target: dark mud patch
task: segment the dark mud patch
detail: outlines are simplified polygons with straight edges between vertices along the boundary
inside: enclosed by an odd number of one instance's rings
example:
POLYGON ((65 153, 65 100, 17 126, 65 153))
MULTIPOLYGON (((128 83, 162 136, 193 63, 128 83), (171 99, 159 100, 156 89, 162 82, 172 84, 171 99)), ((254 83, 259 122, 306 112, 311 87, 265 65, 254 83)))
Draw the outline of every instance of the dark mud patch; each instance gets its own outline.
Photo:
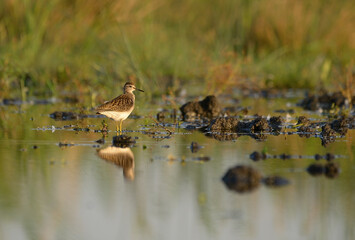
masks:
POLYGON ((214 132, 219 131, 235 131, 239 122, 238 119, 237 119, 233 117, 219 117, 213 120, 208 128, 208 130, 214 132))
POLYGON ((331 161, 337 158, 338 158, 345 157, 340 155, 335 155, 331 153, 327 153, 324 155, 317 154, 313 155, 292 155, 283 153, 278 155, 276 155, 268 154, 264 152, 259 152, 255 151, 249 155, 249 158, 252 160, 258 162, 256 161, 271 159, 291 160, 292 159, 309 159, 322 160, 331 161))
POLYGON ((336 131, 332 129, 330 124, 325 124, 327 125, 322 126, 321 137, 321 142, 323 146, 327 146, 329 143, 333 143, 335 141, 336 137, 336 131))
MULTIPOLYGON (((335 107, 339 108, 350 105, 346 97, 347 96, 344 96, 342 92, 337 92, 329 93, 325 91, 323 91, 318 95, 314 95, 312 94, 305 97, 299 104, 302 107, 306 110, 315 111, 320 110, 320 109, 329 111, 330 110, 335 107)), ((355 103, 355 99, 353 96, 351 102, 353 106, 355 103)))
POLYGON ((200 101, 195 101, 189 102, 180 107, 180 109, 184 121, 192 121, 196 119, 202 118, 206 118, 211 119, 218 116, 220 114, 221 110, 220 106, 216 97, 212 95, 211 95, 200 101))
POLYGON ((338 164, 336 163, 331 162, 326 164, 322 164, 316 163, 317 164, 312 164, 307 168, 307 172, 312 176, 319 176, 324 175, 328 178, 334 178, 338 176, 340 172, 340 168, 338 164))
POLYGON ((130 136, 126 135, 117 135, 119 136, 114 136, 112 140, 112 145, 115 147, 126 148, 131 146, 136 143, 135 139, 130 136))
POLYGON ((257 140, 265 140, 268 135, 278 136, 279 135, 297 135, 308 138, 313 137, 320 138, 323 146, 326 146, 335 141, 336 138, 344 137, 348 130, 349 129, 353 129, 355 125, 355 117, 343 117, 333 120, 328 120, 312 121, 304 116, 300 116, 296 124, 288 122, 280 116, 275 116, 268 118, 257 115, 255 119, 248 120, 239 119, 235 117, 218 117, 212 120, 211 121, 208 126, 199 129, 205 132, 206 136, 214 138, 221 141, 235 140, 240 136, 249 136, 257 140))
POLYGON ((206 136, 215 138, 220 141, 224 141, 235 140, 240 136, 249 136, 257 140, 264 140, 268 137, 263 133, 278 135, 283 128, 284 120, 280 117, 272 117, 268 120, 260 116, 257 116, 256 119, 250 120, 239 120, 234 117, 219 117, 211 121, 211 123, 203 130, 207 131, 206 136))
POLYGON ((219 117, 211 121, 211 122, 207 130, 212 132, 217 131, 229 131, 237 133, 243 133, 247 134, 254 133, 262 133, 276 131, 280 131, 284 122, 281 116, 275 117, 271 117, 268 121, 265 117, 258 116, 253 120, 241 121, 233 117, 219 117))
POLYGON ((222 181, 224 182, 228 189, 241 193, 250 192, 258 187, 260 183, 261 178, 262 178, 259 172, 253 168, 248 166, 238 165, 228 170, 224 176, 223 175, 222 181))
POLYGON ((251 192, 252 191, 259 187, 260 183, 264 183, 267 186, 277 187, 282 186, 288 185, 290 183, 287 179, 277 176, 268 176, 263 178, 259 172, 250 166, 238 165, 229 169, 222 178, 222 180, 229 190, 232 190, 241 193, 251 192))

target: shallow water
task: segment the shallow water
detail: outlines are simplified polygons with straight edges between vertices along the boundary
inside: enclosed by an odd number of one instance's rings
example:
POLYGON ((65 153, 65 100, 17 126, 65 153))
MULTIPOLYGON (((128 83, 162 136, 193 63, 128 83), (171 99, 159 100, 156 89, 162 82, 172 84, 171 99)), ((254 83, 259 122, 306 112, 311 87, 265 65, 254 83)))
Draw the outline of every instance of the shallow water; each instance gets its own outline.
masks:
MULTIPOLYGON (((168 128, 175 133, 168 139, 164 128, 156 128, 159 138, 153 138, 142 131, 155 127, 155 122, 149 118, 129 119, 124 122, 125 134, 136 138, 136 143, 129 149, 115 151, 110 148, 114 132, 109 132, 105 144, 95 143, 103 134, 92 130, 100 129, 103 118, 92 118, 70 121, 56 121, 47 116, 56 110, 65 111, 76 110, 74 106, 58 103, 49 105, 1 106, 0 161, 0 239, 291 239, 354 239, 355 197, 354 130, 350 130, 344 138, 339 138, 325 148, 318 138, 302 138, 297 135, 268 136, 266 141, 258 141, 247 136, 242 136, 235 140, 222 142, 206 136, 198 130, 191 131, 180 128, 168 128), (263 175, 278 175, 288 179, 291 184, 278 188, 272 188, 261 185, 252 192, 242 194, 229 190, 221 180, 226 171, 237 164, 253 166, 263 175), (329 152, 339 157, 333 161, 339 164, 341 171, 338 177, 331 179, 324 176, 312 177, 305 169, 311 164, 316 162, 312 157, 316 154, 324 155, 329 152), (249 156, 253 151, 264 151, 270 154, 278 155, 282 154, 303 155, 304 159, 270 159, 253 163, 249 156), (71 127, 67 129, 55 129, 70 124, 91 128, 89 132, 75 131, 71 127), (193 140, 203 146, 197 153, 192 153, 189 146, 193 140), (210 161, 200 161, 196 158, 208 156, 210 161), (73 145, 59 148, 59 143, 73 145), (98 152, 106 150, 104 157, 98 152)), ((295 100, 276 99, 267 101, 263 99, 242 99, 242 105, 250 107, 250 114, 258 113, 262 115, 286 115, 274 113, 275 109, 286 108, 287 102, 297 111, 292 117, 307 114, 293 105, 295 100)), ((148 107, 142 104, 134 111, 142 116, 154 115, 160 106, 148 107)), ((110 130, 115 129, 114 122, 107 120, 110 130)), ((314 118, 325 118, 312 114, 314 118)))

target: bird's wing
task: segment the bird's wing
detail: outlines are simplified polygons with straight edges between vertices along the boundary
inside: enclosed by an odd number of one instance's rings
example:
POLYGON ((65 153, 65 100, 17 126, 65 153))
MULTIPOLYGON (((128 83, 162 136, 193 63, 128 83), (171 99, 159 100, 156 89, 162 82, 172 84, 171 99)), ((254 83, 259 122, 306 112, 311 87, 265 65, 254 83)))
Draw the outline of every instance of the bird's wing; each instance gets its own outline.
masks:
POLYGON ((96 111, 100 112, 105 111, 113 111, 122 112, 130 110, 134 105, 134 100, 130 97, 125 94, 123 94, 108 102, 106 102, 98 107, 97 107, 96 111))

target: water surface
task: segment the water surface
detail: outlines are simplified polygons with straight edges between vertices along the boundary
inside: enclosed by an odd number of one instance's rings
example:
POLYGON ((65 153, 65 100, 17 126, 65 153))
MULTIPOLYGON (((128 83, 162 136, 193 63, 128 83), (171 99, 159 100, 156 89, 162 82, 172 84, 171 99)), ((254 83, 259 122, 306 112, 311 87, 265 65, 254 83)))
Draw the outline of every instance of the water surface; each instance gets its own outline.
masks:
MULTIPOLYGON (((169 128, 175 133, 169 138, 153 138, 141 131, 155 126, 155 122, 146 116, 155 114, 161 106, 148 107, 142 104, 134 112, 144 118, 126 120, 123 125, 128 131, 124 133, 135 138, 136 142, 131 148, 116 152, 110 150, 115 132, 109 132, 104 145, 96 143, 102 134, 93 130, 100 129, 103 118, 93 118, 69 121, 56 121, 47 116, 56 110, 66 111, 77 110, 74 106, 59 103, 50 105, 1 106, 0 161, 0 239, 186 239, 354 239, 355 197, 354 131, 350 130, 344 138, 340 138, 326 147, 322 146, 319 138, 302 138, 297 135, 268 136, 266 141, 258 141, 247 136, 242 136, 235 140, 222 142, 206 136, 198 130, 191 131, 180 128, 169 128), (237 164, 251 165, 263 175, 278 175, 289 179, 290 185, 278 188, 269 188, 263 185, 251 192, 242 194, 228 190, 221 180, 226 171, 237 164), (341 171, 338 177, 331 179, 324 176, 313 177, 304 170, 311 164, 316 162, 311 156, 326 153, 340 155, 334 161, 339 164, 341 171), (250 152, 263 150, 276 155, 282 154, 303 155, 304 159, 270 159, 254 163, 249 157, 250 152), (71 124, 91 128, 88 132, 56 128, 71 124), (189 147, 193 140, 203 146, 197 153, 192 153, 189 147), (106 159, 97 152, 107 149, 106 159), (197 157, 209 157, 210 161, 198 161, 197 157), (73 145, 59 148, 59 143, 73 145)), ((250 114, 280 115, 272 111, 281 107, 286 108, 286 103, 295 104, 292 100, 275 99, 266 101, 262 99, 244 99, 243 104, 251 109, 250 114)), ((308 114, 294 106, 297 111, 292 117, 308 114)), ((116 125, 111 121, 106 119, 110 130, 114 130, 116 125)), ((325 117, 311 113, 313 117, 321 119, 325 117)), ((161 127, 155 130, 165 132, 161 127)))

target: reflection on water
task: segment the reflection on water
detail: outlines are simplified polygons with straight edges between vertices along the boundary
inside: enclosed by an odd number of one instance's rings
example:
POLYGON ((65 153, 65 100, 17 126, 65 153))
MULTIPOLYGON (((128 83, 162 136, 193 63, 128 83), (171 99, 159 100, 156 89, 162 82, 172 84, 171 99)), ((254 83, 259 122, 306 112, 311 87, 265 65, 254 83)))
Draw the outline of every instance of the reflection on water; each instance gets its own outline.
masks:
POLYGON ((123 173, 125 178, 131 180, 133 180, 135 176, 134 171, 135 166, 134 159, 134 155, 130 148, 128 147, 122 147, 108 146, 108 147, 96 150, 99 157, 109 162, 111 162, 123 169, 123 173))

